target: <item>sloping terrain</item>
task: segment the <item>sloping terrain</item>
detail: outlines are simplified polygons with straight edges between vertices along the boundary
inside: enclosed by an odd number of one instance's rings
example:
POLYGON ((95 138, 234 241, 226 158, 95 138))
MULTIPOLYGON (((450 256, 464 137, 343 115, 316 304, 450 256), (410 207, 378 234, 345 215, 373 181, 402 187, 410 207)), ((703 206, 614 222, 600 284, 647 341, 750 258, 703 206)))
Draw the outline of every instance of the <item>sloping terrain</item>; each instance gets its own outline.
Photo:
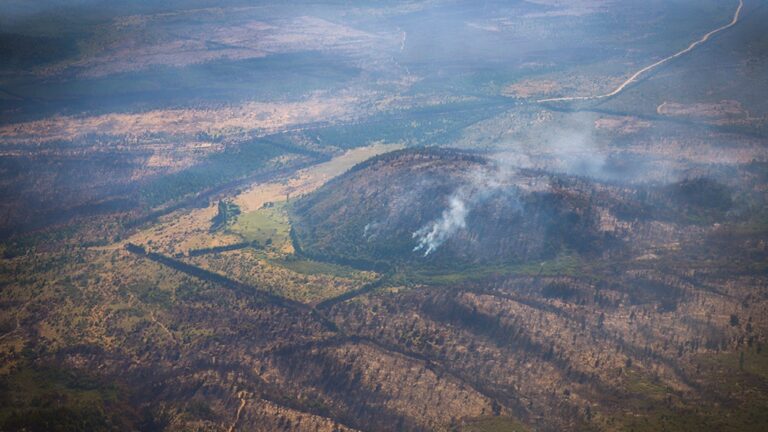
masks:
POLYGON ((733 205, 731 188, 708 178, 687 179, 668 185, 634 185, 505 166, 499 157, 489 158, 453 150, 432 148, 391 153, 367 161, 291 206, 294 245, 310 256, 374 266, 389 266, 399 263, 434 266, 447 268, 465 265, 519 264, 556 258, 560 254, 576 253, 587 258, 621 256, 641 251, 643 246, 660 240, 646 233, 653 224, 675 223, 675 237, 702 230, 696 224, 722 222, 733 205))

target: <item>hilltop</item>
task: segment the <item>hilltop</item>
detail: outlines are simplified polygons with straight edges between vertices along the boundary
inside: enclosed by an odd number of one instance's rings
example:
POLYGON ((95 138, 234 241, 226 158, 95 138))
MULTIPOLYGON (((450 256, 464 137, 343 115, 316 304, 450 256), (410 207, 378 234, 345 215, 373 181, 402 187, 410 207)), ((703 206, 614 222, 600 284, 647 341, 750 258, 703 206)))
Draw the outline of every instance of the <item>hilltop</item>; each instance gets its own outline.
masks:
POLYGON ((635 185, 508 166, 497 158, 449 149, 427 148, 394 152, 366 161, 308 196, 293 203, 291 210, 294 240, 298 249, 307 255, 353 264, 383 268, 398 264, 450 268, 458 266, 519 264, 553 259, 562 254, 573 254, 591 258, 626 256, 639 250, 636 242, 640 239, 646 244, 663 240, 646 231, 653 222, 675 223, 679 235, 695 228, 696 224, 723 221, 733 204, 729 187, 709 178, 688 179, 669 185, 635 185))

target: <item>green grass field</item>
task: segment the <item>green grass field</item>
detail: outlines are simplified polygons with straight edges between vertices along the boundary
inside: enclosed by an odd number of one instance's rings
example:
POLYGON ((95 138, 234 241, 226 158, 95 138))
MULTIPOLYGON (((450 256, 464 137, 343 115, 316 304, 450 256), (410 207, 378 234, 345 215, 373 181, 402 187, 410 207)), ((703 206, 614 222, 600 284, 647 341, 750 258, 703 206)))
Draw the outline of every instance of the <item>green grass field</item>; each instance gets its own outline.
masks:
POLYGON ((437 268, 421 267, 410 267, 400 270, 396 278, 402 282, 420 283, 431 285, 451 284, 475 280, 482 280, 495 275, 518 276, 535 276, 578 275, 583 265, 581 258, 574 254, 561 254, 553 259, 537 262, 516 263, 507 265, 475 266, 469 266, 465 268, 456 268, 449 270, 437 268))
POLYGON ((514 419, 507 417, 490 417, 473 420, 459 430, 463 432, 527 432, 529 429, 514 419))
POLYGON ((275 203, 274 207, 267 207, 251 212, 241 214, 229 228, 229 232, 239 235, 246 241, 257 241, 263 245, 271 244, 274 248, 280 248, 289 241, 290 224, 285 206, 285 203, 275 203))
POLYGON ((345 278, 357 278, 361 277, 361 272, 352 267, 300 258, 289 257, 278 259, 270 260, 270 263, 283 267, 300 274, 313 275, 321 274, 345 278))

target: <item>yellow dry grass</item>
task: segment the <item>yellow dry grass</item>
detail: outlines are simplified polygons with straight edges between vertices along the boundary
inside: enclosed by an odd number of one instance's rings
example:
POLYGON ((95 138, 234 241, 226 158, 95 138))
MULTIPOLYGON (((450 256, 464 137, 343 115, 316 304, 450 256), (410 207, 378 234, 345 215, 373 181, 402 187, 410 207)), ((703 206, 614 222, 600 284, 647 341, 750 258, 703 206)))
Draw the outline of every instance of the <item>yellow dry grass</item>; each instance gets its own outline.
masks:
POLYGON ((125 241, 137 244, 147 245, 150 249, 164 253, 173 254, 199 248, 222 246, 239 242, 240 238, 236 235, 220 232, 210 233, 211 219, 217 214, 217 203, 213 203, 207 208, 188 210, 173 213, 163 218, 158 224, 138 232, 125 241))
POLYGON ((596 129, 602 129, 622 134, 628 134, 637 132, 650 127, 651 123, 632 116, 620 116, 616 117, 603 117, 595 120, 594 125, 596 129))
POLYGON ((403 148, 402 144, 386 144, 380 143, 372 145, 349 150, 327 162, 315 165, 299 171, 291 177, 277 182, 255 184, 234 198, 234 202, 245 212, 256 211, 268 202, 284 201, 289 197, 297 197, 312 192, 333 178, 343 173, 355 165, 374 156, 403 148))
POLYGON ((212 134, 221 134, 254 130, 261 130, 267 133, 307 123, 351 118, 359 101, 359 97, 351 96, 325 97, 315 94, 299 102, 249 102, 235 106, 206 109, 168 109, 154 110, 141 113, 113 113, 101 115, 80 117, 70 116, 55 116, 40 120, 5 125, 0 128, 0 142, 8 144, 27 144, 60 140, 70 140, 90 134, 104 134, 118 136, 140 136, 151 133, 165 133, 175 135, 189 135, 201 132, 212 134))
POLYGON ((708 119, 724 121, 731 120, 743 119, 749 116, 747 111, 743 107, 740 102, 733 100, 722 100, 718 102, 686 104, 666 101, 659 105, 656 110, 659 115, 708 119))
POLYGON ((562 88, 558 82, 551 80, 525 80, 507 86, 502 90, 502 94, 506 96, 511 96, 521 98, 527 98, 535 96, 543 96, 553 94, 562 88))

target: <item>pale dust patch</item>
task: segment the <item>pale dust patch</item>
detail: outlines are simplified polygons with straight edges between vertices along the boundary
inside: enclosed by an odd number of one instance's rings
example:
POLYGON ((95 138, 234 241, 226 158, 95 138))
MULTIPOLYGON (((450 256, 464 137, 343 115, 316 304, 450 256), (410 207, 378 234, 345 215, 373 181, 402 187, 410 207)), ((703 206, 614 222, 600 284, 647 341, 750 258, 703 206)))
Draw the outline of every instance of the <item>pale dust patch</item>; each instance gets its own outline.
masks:
POLYGON ((623 134, 628 134, 635 133, 650 127, 651 123, 632 116, 622 116, 618 117, 603 117, 595 120, 594 125, 596 129, 601 129, 623 134))
POLYGON ((688 104, 666 101, 659 105, 656 110, 659 115, 689 117, 714 118, 721 118, 746 117, 748 113, 742 106, 740 102, 735 100, 720 100, 722 101, 711 103, 700 103, 688 104))
POLYGON ((312 192, 333 178, 343 173, 355 165, 374 156, 403 148, 402 144, 375 144, 373 145, 349 150, 327 162, 316 165, 299 171, 290 178, 277 182, 262 183, 254 185, 235 197, 233 201, 245 212, 255 211, 263 207, 266 203, 282 201, 312 192))
POLYGON ((359 97, 349 96, 325 97, 319 94, 314 94, 304 100, 296 102, 248 102, 240 105, 218 108, 202 109, 168 109, 126 114, 120 113, 78 117, 74 116, 55 116, 40 120, 11 124, 0 127, 0 141, 7 144, 30 144, 60 140, 70 140, 90 134, 101 134, 117 136, 142 136, 154 133, 164 133, 174 135, 191 135, 199 133, 218 134, 256 130, 271 132, 296 125, 322 121, 347 119, 353 116, 360 101, 359 97))
POLYGON ((523 81, 506 86, 502 91, 502 95, 523 98, 527 98, 535 96, 546 96, 551 95, 561 89, 561 85, 557 82, 552 80, 525 80, 523 81))

